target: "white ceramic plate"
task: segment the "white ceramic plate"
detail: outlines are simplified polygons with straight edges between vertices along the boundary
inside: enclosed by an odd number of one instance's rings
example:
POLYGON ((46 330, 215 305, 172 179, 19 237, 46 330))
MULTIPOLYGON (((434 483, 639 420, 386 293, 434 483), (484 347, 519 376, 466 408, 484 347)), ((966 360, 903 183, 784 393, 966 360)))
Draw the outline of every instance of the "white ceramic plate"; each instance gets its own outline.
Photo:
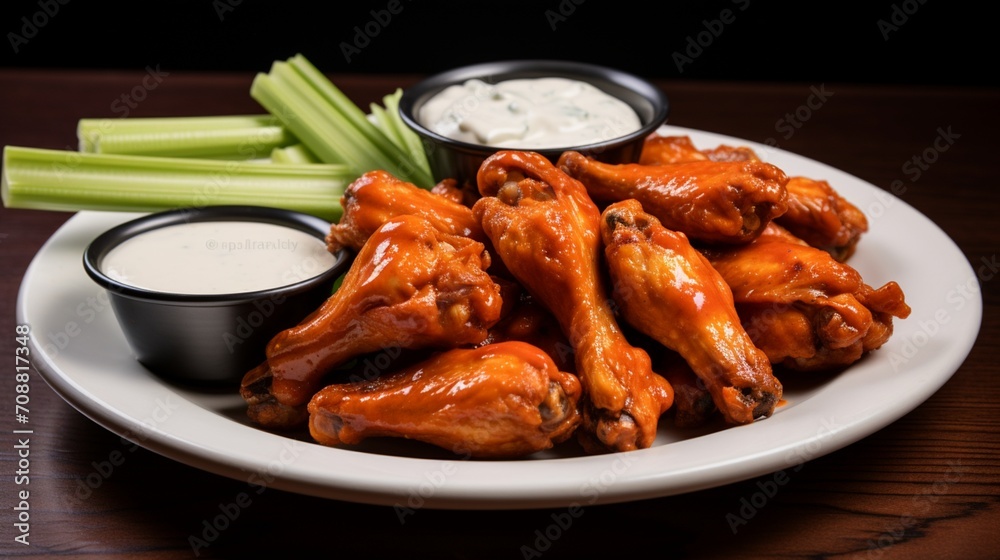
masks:
POLYGON ((744 140, 694 130, 666 127, 664 133, 689 135, 698 147, 709 148, 719 144, 748 145, 790 174, 825 179, 869 215, 870 229, 850 262, 873 287, 894 279, 900 283, 914 312, 908 319, 895 321, 895 333, 887 345, 838 375, 804 376, 802 380, 784 379, 787 402, 771 418, 741 427, 680 433, 664 421, 654 447, 629 453, 588 456, 548 453, 513 461, 475 461, 439 455, 411 442, 390 439, 358 450, 330 448, 262 431, 247 424, 242 399, 236 394, 211 394, 189 390, 163 382, 135 362, 102 292, 84 273, 80 259, 86 245, 99 233, 137 214, 82 212, 70 219, 41 249, 25 275, 18 300, 18 320, 31 325, 34 362, 48 383, 68 402, 102 426, 142 446, 192 466, 247 482, 249 488, 273 487, 316 496, 416 509, 420 507, 477 509, 494 508, 561 507, 659 497, 722 485, 792 467, 857 441, 891 423, 922 403, 949 379, 970 352, 980 327, 982 307, 976 276, 959 248, 933 223, 900 199, 852 176, 812 160, 744 140))

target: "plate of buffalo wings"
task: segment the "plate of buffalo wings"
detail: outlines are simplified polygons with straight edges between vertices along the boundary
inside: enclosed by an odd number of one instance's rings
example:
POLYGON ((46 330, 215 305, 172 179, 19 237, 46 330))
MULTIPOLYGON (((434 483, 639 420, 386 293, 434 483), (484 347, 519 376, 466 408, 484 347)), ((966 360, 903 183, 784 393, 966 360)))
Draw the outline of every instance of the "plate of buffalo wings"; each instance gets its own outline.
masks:
MULTIPOLYGON (((43 374, 57 392, 98 423, 148 448, 218 474, 312 495, 384 505, 477 509, 584 505, 663 496, 725 484, 794 466, 859 440, 912 410, 937 390, 963 363, 979 330, 981 307, 975 275, 961 252, 941 229, 898 197, 822 163, 745 140, 667 125, 648 138, 639 163, 613 166, 570 151, 554 162, 531 152, 500 151, 482 163, 475 186, 443 181, 428 192, 376 169, 349 186, 343 198, 344 214, 326 239, 331 250, 351 249, 354 262, 331 297, 300 324, 272 338, 264 360, 231 392, 210 392, 168 384, 134 362, 110 312, 100 313, 63 348, 38 347, 43 374)), ((47 243, 25 275, 17 311, 37 332, 56 331, 94 289, 83 274, 58 273, 94 234, 133 215, 84 212, 74 217, 47 243)))

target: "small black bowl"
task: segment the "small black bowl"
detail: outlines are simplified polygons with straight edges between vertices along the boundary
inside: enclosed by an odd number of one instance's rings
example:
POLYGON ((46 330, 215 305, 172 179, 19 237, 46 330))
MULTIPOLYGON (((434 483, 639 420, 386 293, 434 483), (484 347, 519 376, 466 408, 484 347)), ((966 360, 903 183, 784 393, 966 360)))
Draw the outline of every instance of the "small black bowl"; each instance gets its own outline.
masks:
POLYGON ((163 227, 193 222, 243 221, 266 223, 290 227, 324 240, 331 224, 314 216, 281 209, 251 206, 210 206, 196 209, 179 209, 150 214, 111 228, 92 241, 83 254, 83 265, 88 275, 99 285, 106 289, 117 320, 137 360, 156 375, 175 381, 199 384, 219 385, 238 383, 246 372, 265 361, 265 346, 278 332, 296 325, 321 305, 332 293, 334 283, 350 266, 349 254, 344 251, 336 254, 332 267, 317 275, 274 288, 249 292, 225 294, 188 294, 153 291, 128 285, 110 277, 102 269, 102 261, 114 247, 136 235, 163 227))
POLYGON ((430 76, 404 91, 399 102, 400 115, 404 122, 422 138, 435 181, 452 178, 460 183, 471 181, 473 185, 479 168, 485 158, 501 149, 532 151, 542 154, 554 163, 564 151, 573 150, 607 163, 631 163, 638 160, 645 139, 666 121, 669 111, 669 102, 665 93, 654 84, 635 75, 611 68, 581 62, 552 60, 511 60, 485 63, 461 67, 430 76), (631 133, 612 139, 592 144, 539 149, 510 147, 498 148, 455 140, 431 131, 420 122, 418 116, 422 106, 432 97, 449 86, 476 79, 492 84, 511 79, 537 78, 558 77, 584 81, 630 105, 640 118, 641 128, 631 133))

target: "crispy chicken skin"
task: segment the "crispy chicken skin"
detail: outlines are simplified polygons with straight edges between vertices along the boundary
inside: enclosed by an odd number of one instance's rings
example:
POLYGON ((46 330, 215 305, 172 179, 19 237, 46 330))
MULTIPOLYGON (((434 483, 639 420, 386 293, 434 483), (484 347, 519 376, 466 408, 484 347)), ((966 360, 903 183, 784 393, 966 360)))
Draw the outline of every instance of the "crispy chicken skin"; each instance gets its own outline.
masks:
MULTIPOLYGON (((786 211, 773 219, 810 245, 827 251, 839 261, 844 262, 852 255, 862 234, 868 230, 867 220, 863 212, 843 197, 826 181, 792 175, 785 186, 787 192, 786 211)), ((650 165, 665 165, 699 161, 756 161, 760 158, 751 148, 721 145, 711 149, 698 150, 688 136, 664 136, 653 133, 645 140, 639 163, 650 165)))
POLYGON ((559 168, 585 185, 588 193, 595 202, 606 204, 628 199, 636 199, 667 228, 684 233, 693 240, 709 243, 745 243, 756 237, 771 220, 785 212, 786 184, 788 179, 784 172, 773 165, 758 161, 696 161, 666 165, 610 164, 600 162, 573 151, 562 153, 558 163, 559 168))
POLYGON ((828 182, 800 177, 792 177, 786 186, 788 193, 788 208, 785 214, 779 217, 776 222, 810 245, 829 252, 837 261, 845 262, 854 252, 861 235, 869 229, 867 219, 862 211, 848 201, 832 188, 828 182))
POLYGON ((692 162, 693 161, 709 161, 708 156, 696 147, 688 136, 661 135, 657 133, 653 133, 644 140, 638 163, 642 165, 661 165, 692 162))
POLYGON ((728 161, 759 161, 759 159, 754 151, 747 147, 739 146, 719 145, 714 148, 702 150, 702 153, 706 155, 709 161, 723 162, 728 161))
POLYGON ((314 440, 325 445, 356 444, 369 437, 404 437, 432 444, 461 455, 480 458, 513 458, 548 449, 570 437, 580 422, 577 406, 581 393, 580 381, 571 374, 559 371, 549 356, 541 350, 523 342, 501 342, 471 349, 455 349, 442 352, 410 367, 361 382, 330 385, 320 390, 309 402, 309 428, 314 440))
POLYGON ((552 312, 574 350, 576 369, 583 387, 581 443, 590 451, 621 451, 649 447, 655 438, 658 418, 672 403, 672 391, 668 383, 653 372, 648 354, 628 342, 616 322, 602 276, 599 210, 588 196, 583 185, 555 167, 549 160, 534 152, 500 151, 486 159, 478 171, 477 181, 482 196, 472 208, 498 254, 512 274, 530 294, 552 312))
POLYGON ((733 161, 759 161, 759 157, 750 147, 721 145, 710 149, 698 149, 688 136, 666 136, 655 133, 645 139, 638 163, 645 165, 663 165, 683 163, 698 161, 714 161, 718 162, 733 161))
POLYGON ((884 344, 892 334, 892 319, 907 317, 911 311, 897 282, 889 282, 876 289, 866 284, 855 269, 836 260, 827 252, 808 245, 777 224, 772 224, 757 240, 745 246, 705 251, 706 256, 731 288, 744 327, 757 346, 765 352, 771 362, 792 370, 828 370, 847 366, 884 344))
POLYGON ((297 326, 281 332, 271 339, 266 350, 267 361, 243 378, 241 393, 249 405, 248 414, 253 421, 266 427, 289 428, 306 419, 305 405, 321 385, 327 373, 350 358, 387 348, 446 348, 476 344, 485 339, 489 328, 499 320, 502 305, 499 286, 485 271, 490 262, 482 244, 465 237, 443 233, 422 217, 406 215, 390 219, 375 231, 356 257, 341 286, 322 306, 297 326))
POLYGON ((459 202, 463 194, 455 187, 447 183, 439 183, 433 191, 425 190, 381 170, 375 170, 366 173, 348 185, 341 200, 344 211, 339 223, 332 225, 327 237, 327 247, 332 253, 346 247, 357 252, 376 229, 391 218, 402 215, 417 215, 426 219, 442 232, 469 237, 481 241, 483 237, 478 221, 472 216, 471 209, 459 202))
POLYGON ((690 244, 685 235, 665 228, 634 199, 609 205, 602 214, 601 229, 615 299, 623 316, 632 326, 680 354, 709 391, 716 406, 729 424, 747 424, 759 418, 770 416, 782 394, 782 386, 774 376, 767 356, 755 346, 741 325, 729 287, 708 261, 690 244))

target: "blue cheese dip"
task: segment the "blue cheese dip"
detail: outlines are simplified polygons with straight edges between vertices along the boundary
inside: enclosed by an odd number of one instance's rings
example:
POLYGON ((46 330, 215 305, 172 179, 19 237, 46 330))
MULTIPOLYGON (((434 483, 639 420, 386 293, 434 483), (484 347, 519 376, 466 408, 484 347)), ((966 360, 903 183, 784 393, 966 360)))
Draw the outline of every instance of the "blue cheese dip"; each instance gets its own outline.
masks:
POLYGON ((640 118, 628 104, 586 82, 558 77, 514 79, 492 84, 476 79, 446 88, 425 102, 419 110, 418 120, 427 128, 443 136, 465 142, 499 148, 538 149, 562 148, 587 145, 610 140, 636 131, 641 128, 640 118))
POLYGON ((290 227, 255 221, 209 221, 171 225, 144 232, 124 241, 110 250, 102 259, 100 267, 107 276, 129 286, 160 292, 195 295, 244 293, 291 285, 317 276, 333 267, 336 259, 327 249, 324 241, 311 234, 290 227))

